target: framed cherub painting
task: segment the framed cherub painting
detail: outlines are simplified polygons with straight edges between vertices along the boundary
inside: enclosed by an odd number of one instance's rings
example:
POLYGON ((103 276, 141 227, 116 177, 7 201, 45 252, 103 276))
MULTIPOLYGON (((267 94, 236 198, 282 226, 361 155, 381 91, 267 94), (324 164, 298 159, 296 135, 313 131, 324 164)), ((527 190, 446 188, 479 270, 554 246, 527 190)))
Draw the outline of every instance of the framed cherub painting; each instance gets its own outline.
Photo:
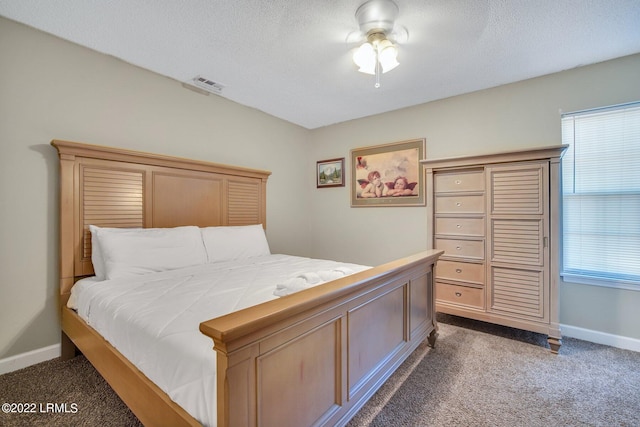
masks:
POLYGON ((426 144, 425 138, 405 141, 351 150, 351 207, 386 206, 425 206, 425 179, 420 160, 425 158, 426 144))

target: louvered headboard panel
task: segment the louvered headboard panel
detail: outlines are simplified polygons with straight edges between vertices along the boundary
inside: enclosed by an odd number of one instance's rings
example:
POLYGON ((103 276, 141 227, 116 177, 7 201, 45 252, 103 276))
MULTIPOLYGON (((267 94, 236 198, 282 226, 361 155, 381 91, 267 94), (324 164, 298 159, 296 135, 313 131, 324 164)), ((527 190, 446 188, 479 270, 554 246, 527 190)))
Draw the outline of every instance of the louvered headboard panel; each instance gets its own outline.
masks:
POLYGON ((260 200, 258 196, 260 189, 255 182, 230 179, 228 183, 228 201, 229 225, 238 225, 256 223, 260 222, 257 215, 260 210, 258 204, 260 200))
POLYGON ((107 147, 57 140, 51 142, 57 148, 60 159, 60 230, 61 236, 60 259, 61 295, 66 295, 77 278, 93 274, 89 224, 105 227, 172 227, 184 225, 209 226, 262 224, 266 229, 266 183, 270 172, 107 147))
POLYGON ((79 213, 82 226, 82 244, 83 251, 81 260, 91 260, 91 241, 89 228, 91 224, 103 227, 139 228, 144 227, 143 192, 144 172, 133 170, 117 170, 102 166, 81 165, 79 170, 80 200, 79 213))

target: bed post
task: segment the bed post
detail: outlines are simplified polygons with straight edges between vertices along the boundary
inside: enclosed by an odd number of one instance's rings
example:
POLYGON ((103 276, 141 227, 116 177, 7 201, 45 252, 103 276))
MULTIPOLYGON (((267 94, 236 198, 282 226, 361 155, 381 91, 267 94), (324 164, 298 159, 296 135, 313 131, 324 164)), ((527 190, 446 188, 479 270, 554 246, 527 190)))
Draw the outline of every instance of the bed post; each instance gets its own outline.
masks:
MULTIPOLYGON (((59 249, 60 287, 59 297, 60 309, 64 308, 69 298, 70 290, 74 283, 74 244, 75 238, 74 215, 68 215, 69 212, 75 212, 74 203, 75 203, 74 192, 75 183, 74 179, 75 157, 74 155, 59 153, 60 163, 60 182, 59 231, 60 245, 59 249)), ((77 352, 76 347, 66 334, 61 331, 61 358, 64 360, 74 357, 77 352)), ((52 144, 57 147, 54 140, 52 144)))

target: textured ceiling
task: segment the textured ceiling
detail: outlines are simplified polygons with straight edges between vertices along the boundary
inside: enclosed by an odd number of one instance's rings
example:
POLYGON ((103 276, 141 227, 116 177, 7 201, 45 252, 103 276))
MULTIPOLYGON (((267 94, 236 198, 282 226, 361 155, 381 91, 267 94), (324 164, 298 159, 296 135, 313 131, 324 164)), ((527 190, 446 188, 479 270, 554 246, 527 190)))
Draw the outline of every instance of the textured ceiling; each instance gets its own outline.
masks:
POLYGON ((394 0, 400 9, 396 24, 408 29, 408 39, 399 45, 399 67, 383 75, 381 88, 374 89, 374 77, 359 73, 351 60, 351 51, 358 45, 352 41, 358 28, 354 13, 363 0, 181 0, 0 0, 0 15, 182 82, 201 76, 224 85, 221 96, 310 129, 526 79, 640 52, 640 0, 394 0))

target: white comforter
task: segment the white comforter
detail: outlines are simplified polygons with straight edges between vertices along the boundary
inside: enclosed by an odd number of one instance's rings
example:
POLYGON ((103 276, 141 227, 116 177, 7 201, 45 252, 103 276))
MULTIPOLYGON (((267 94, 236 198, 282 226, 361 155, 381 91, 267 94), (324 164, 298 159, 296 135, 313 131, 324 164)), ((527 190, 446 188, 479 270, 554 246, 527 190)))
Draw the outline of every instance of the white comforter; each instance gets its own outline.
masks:
MULTIPOLYGON (((199 332, 199 324, 204 321, 278 297, 273 293, 279 285, 291 283, 297 278, 325 272, 359 272, 369 267, 352 264, 283 255, 271 255, 247 260, 207 264, 189 268, 99 282, 89 281, 79 282, 72 290, 73 307, 79 315, 176 402, 205 426, 216 426, 215 353, 212 340, 199 332)), ((306 285, 319 285, 322 281, 306 285)))

